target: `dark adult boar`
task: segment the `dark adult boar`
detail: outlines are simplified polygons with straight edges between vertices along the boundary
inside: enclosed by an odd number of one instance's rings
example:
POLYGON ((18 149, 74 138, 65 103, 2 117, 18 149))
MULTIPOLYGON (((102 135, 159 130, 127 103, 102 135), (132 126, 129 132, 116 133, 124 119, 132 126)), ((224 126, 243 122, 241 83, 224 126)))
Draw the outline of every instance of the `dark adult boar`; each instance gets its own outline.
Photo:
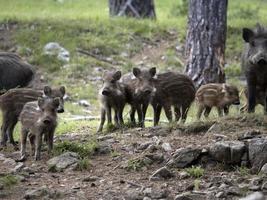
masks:
POLYGON ((158 74, 156 79, 154 81, 155 86, 156 90, 153 94, 151 98, 151 102, 154 112, 154 126, 158 125, 162 108, 164 109, 166 116, 171 123, 172 121, 172 106, 174 107, 175 117, 176 123, 181 118, 184 123, 186 119, 188 111, 192 102, 193 102, 195 98, 195 94, 196 90, 194 84, 191 79, 187 76, 182 74, 171 72, 165 72, 167 73, 158 74))
POLYGON ((204 85, 203 85, 197 90, 196 95, 196 100, 199 106, 197 116, 199 120, 204 110, 204 117, 208 117, 212 107, 216 107, 218 111, 219 116, 221 116, 224 110, 224 114, 227 115, 229 111, 229 106, 233 104, 235 105, 239 105, 240 104, 239 97, 239 92, 237 88, 237 87, 226 84, 212 83, 204 85))
POLYGON ((140 127, 144 127, 144 124, 146 112, 148 107, 151 96, 152 93, 155 92, 154 82, 154 78, 156 74, 156 68, 153 67, 148 70, 146 69, 133 68, 132 73, 133 74, 127 74, 122 77, 122 82, 126 85, 127 97, 127 101, 131 106, 130 117, 131 123, 135 125, 136 124, 135 119, 135 112, 137 111, 139 123, 140 127))
POLYGON ((8 90, 12 88, 20 87, 24 87, 28 85, 30 83, 34 76, 34 72, 33 67, 29 64, 25 62, 17 55, 12 53, 4 52, 0 52, 0 92, 1 94, 8 90))
POLYGON ((42 143, 43 139, 42 140, 43 135, 46 139, 48 147, 48 154, 50 154, 53 148, 53 144, 54 132, 56 128, 57 124, 57 109, 60 103, 60 99, 58 98, 38 98, 38 101, 30 102, 25 104, 21 113, 19 117, 21 124, 21 156, 20 161, 24 161, 26 158, 26 146, 27 136, 29 136, 32 152, 34 156, 35 160, 40 160, 40 156, 42 143))
POLYGON ((97 132, 101 132, 103 128, 105 121, 107 115, 108 124, 112 124, 112 116, 111 111, 113 108, 114 112, 114 117, 115 125, 118 127, 122 127, 124 122, 123 121, 123 110, 125 106, 126 102, 126 93, 124 84, 119 82, 119 81, 121 77, 121 72, 119 71, 115 71, 117 72, 104 72, 103 77, 103 85, 101 89, 99 91, 99 98, 101 106, 101 121, 99 126, 97 132))
POLYGON ((253 30, 247 28, 243 28, 243 37, 245 44, 244 50, 242 56, 242 67, 245 74, 247 80, 248 96, 248 112, 250 113, 255 111, 256 100, 257 92, 257 88, 265 93, 264 101, 265 107, 265 115, 267 112, 267 98, 266 94, 267 88, 267 30, 258 24, 257 23, 257 27, 253 30))
POLYGON ((0 97, 0 108, 2 111, 2 116, 1 139, 1 145, 6 147, 6 143, 8 139, 13 146, 16 147, 16 143, 13 138, 13 131, 16 124, 18 120, 18 118, 22 110, 24 105, 28 102, 35 101, 40 97, 50 98, 54 98, 59 97, 60 102, 56 112, 60 113, 64 112, 64 102, 63 98, 65 94, 65 87, 63 86, 59 88, 55 89, 50 88, 49 86, 45 86, 43 90, 36 90, 28 88, 22 88, 12 89, 8 91, 0 97))

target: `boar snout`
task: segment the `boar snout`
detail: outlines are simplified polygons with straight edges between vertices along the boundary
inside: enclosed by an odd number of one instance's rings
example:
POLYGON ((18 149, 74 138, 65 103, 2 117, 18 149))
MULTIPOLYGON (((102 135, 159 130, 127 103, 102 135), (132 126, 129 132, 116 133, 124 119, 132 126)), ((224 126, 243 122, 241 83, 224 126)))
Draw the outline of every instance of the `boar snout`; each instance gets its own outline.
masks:
POLYGON ((108 88, 104 88, 102 91, 102 95, 107 96, 109 96, 111 92, 110 91, 108 88))
POLYGON ((64 113, 64 108, 61 107, 57 109, 57 112, 60 113, 64 113))
POLYGON ((235 105, 240 105, 240 101, 238 100, 232 103, 235 105))
POLYGON ((267 63, 267 62, 264 58, 260 58, 257 62, 257 63, 259 66, 266 65, 267 63))

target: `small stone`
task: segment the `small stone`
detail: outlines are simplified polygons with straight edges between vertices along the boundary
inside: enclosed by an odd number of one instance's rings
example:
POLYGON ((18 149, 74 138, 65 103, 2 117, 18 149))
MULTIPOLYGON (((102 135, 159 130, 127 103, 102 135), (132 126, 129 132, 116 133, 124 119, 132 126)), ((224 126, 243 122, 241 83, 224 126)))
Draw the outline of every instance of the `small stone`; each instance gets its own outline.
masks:
POLYGON ((267 174, 267 163, 265 163, 261 169, 261 171, 263 174, 267 174))
POLYGON ((172 172, 171 172, 165 167, 163 167, 159 169, 155 172, 153 174, 150 178, 150 181, 154 181, 159 180, 169 179, 173 177, 174 176, 172 172))
POLYGON ((48 193, 48 188, 44 187, 39 187, 41 188, 27 190, 25 193, 25 194, 24 198, 28 200, 29 199, 38 199, 47 195, 48 195, 49 191, 48 193))
POLYGON ((262 185, 261 190, 266 192, 267 190, 267 182, 264 182, 262 185))
POLYGON ((0 190, 3 190, 4 188, 4 186, 1 182, 0 184, 0 190))
POLYGON ((264 193, 259 192, 255 192, 251 194, 244 198, 239 199, 241 200, 265 200, 265 198, 263 194, 264 193))
POLYGON ((182 179, 186 179, 190 177, 190 175, 186 172, 184 171, 179 173, 179 178, 182 179))
POLYGON ((83 178, 83 180, 81 181, 86 182, 93 182, 99 180, 100 178, 96 176, 90 176, 83 178))
POLYGON ((165 151, 167 152, 172 151, 172 148, 170 144, 168 143, 163 143, 161 146, 164 150, 165 151))
POLYGON ((130 190, 126 192, 125 199, 130 200, 143 200, 144 196, 140 191, 132 190, 130 190))
POLYGON ((217 198, 221 198, 225 197, 225 193, 222 191, 220 192, 219 192, 215 195, 217 198))
POLYGON ((47 163, 49 167, 49 171, 63 171, 65 169, 70 167, 74 165, 79 161, 79 157, 77 153, 71 152, 66 152, 47 161, 47 163))
POLYGON ((89 107, 90 105, 90 103, 86 100, 79 100, 78 105, 85 107, 89 107))
POLYGON ((18 163, 14 168, 13 170, 12 168, 12 172, 17 173, 15 172, 20 172, 24 166, 24 163, 22 162, 18 163))

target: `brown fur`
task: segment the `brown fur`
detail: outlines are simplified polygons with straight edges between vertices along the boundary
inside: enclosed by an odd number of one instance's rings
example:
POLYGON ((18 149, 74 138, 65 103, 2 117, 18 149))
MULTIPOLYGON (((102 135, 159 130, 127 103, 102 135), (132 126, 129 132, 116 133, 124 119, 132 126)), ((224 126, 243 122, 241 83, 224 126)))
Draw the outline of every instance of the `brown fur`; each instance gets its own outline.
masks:
POLYGON ((135 119, 135 112, 137 111, 139 123, 140 127, 144 127, 145 116, 150 99, 152 93, 154 92, 155 88, 153 84, 154 78, 156 74, 156 68, 150 68, 149 70, 136 68, 133 68, 133 70, 132 74, 127 74, 122 77, 122 81, 126 86, 127 97, 127 101, 131 106, 130 116, 131 122, 134 126, 136 124, 135 119))
POLYGON ((208 117, 212 107, 216 107, 218 111, 219 116, 223 115, 222 114, 222 110, 224 110, 224 114, 227 115, 229 111, 229 106, 232 104, 240 104, 239 97, 239 92, 237 88, 237 87, 225 84, 212 83, 204 85, 203 85, 197 90, 196 97, 196 101, 198 102, 199 106, 198 114, 197 115, 198 119, 200 118, 204 110, 204 113, 205 117, 208 117))
POLYGON ((112 118, 111 111, 113 108, 114 112, 114 117, 115 125, 118 127, 122 127, 124 122, 123 121, 123 111, 126 101, 126 93, 124 84, 119 82, 119 80, 121 77, 121 73, 122 72, 119 71, 115 72, 105 72, 103 76, 103 85, 101 89, 99 91, 99 99, 101 106, 101 120, 100 124, 98 128, 98 132, 102 132, 103 126, 105 122, 105 118, 107 115, 108 124, 112 124, 112 118))
POLYGON ((35 101, 40 97, 45 96, 51 98, 59 97, 60 99, 60 103, 58 108, 58 112, 64 112, 64 102, 63 97, 65 94, 65 89, 66 88, 62 87, 58 89, 51 89, 50 87, 46 86, 45 86, 43 91, 39 90, 35 90, 27 88, 24 88, 12 89, 0 97, 0 108, 2 111, 2 116, 1 139, 1 145, 5 146, 8 139, 9 139, 10 143, 14 145, 16 148, 16 143, 13 138, 13 131, 16 124, 18 120, 19 114, 20 114, 22 110, 24 105, 28 102, 35 101))
POLYGON ((181 116, 183 122, 186 120, 187 114, 191 104, 194 100, 196 90, 193 82, 189 77, 185 75, 172 72, 168 72, 166 73, 158 74, 154 84, 156 88, 156 92, 152 96, 151 101, 154 111, 154 127, 158 124, 162 107, 163 107, 167 118, 168 118, 169 122, 172 122, 172 112, 171 107, 174 106, 175 116, 175 121, 179 121, 181 116))
POLYGON ((21 128, 21 161, 24 161, 26 158, 26 144, 27 136, 29 136, 32 152, 34 156, 35 160, 40 160, 40 155, 42 143, 42 139, 43 135, 46 137, 48 146, 48 153, 50 154, 53 148, 53 142, 54 132, 57 125, 57 109, 59 105, 59 97, 55 98, 39 98, 38 101, 29 102, 25 104, 21 113, 19 117, 22 127, 21 128))

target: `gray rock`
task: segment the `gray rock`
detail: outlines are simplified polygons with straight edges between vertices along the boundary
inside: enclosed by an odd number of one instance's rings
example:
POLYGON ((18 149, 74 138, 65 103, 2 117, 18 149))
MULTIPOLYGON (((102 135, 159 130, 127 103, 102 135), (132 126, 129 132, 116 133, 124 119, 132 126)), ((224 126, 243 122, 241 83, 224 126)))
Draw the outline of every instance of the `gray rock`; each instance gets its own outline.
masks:
POLYGON ((134 190, 130 190, 126 192, 125 199, 130 200, 143 200, 144 196, 141 191, 134 190))
POLYGON ((144 150, 148 148, 152 143, 153 142, 147 142, 140 144, 137 148, 137 150, 144 150))
POLYGON ((174 200, 206 200, 206 199, 205 195, 199 194, 193 194, 189 192, 185 192, 187 193, 178 194, 180 195, 175 196, 174 200))
POLYGON ((257 138, 249 141, 248 144, 249 160, 252 166, 252 172, 255 173, 259 172, 262 167, 266 162, 267 164, 267 139, 263 138, 257 138))
POLYGON ((174 176, 172 172, 165 167, 163 167, 154 172, 152 176, 150 177, 150 181, 154 181, 159 180, 169 179, 173 177, 174 176))
POLYGON ((217 142, 211 146, 209 150, 209 154, 216 160, 220 162, 223 162, 229 164, 237 164, 241 162, 243 155, 245 152, 246 148, 244 143, 239 141, 219 141, 221 142, 217 142))
POLYGON ((24 164, 25 163, 21 162, 17 164, 11 171, 15 173, 18 172, 20 172, 24 166, 24 164))
POLYGON ((46 55, 50 55, 57 56, 58 60, 65 62, 69 62, 70 60, 70 55, 69 51, 68 51, 57 43, 55 42, 51 42, 46 44, 43 50, 43 53, 46 55))
POLYGON ((255 192, 251 194, 244 198, 239 199, 241 200, 265 200, 265 198, 263 194, 264 193, 259 192, 255 192))
POLYGON ((188 147, 190 148, 181 148, 177 150, 176 151, 172 157, 167 164, 167 166, 172 167, 183 168, 188 166, 194 161, 198 158, 201 153, 201 149, 196 149, 192 148, 188 147))
POLYGON ((267 182, 264 182, 261 187, 261 190, 265 192, 267 191, 267 182))
POLYGON ((0 184, 0 190, 3 190, 4 188, 4 186, 1 182, 0 184))
POLYGON ((172 147, 171 147, 170 143, 164 143, 160 146, 164 149, 163 150, 167 152, 172 151, 172 147))
POLYGON ((47 163, 50 168, 55 167, 56 171, 63 171, 63 170, 72 166, 76 164, 79 160, 79 155, 77 153, 71 152, 66 152, 47 161, 47 163))
POLYGON ((144 195, 153 199, 160 199, 167 198, 169 193, 168 191, 164 189, 160 190, 158 190, 150 188, 146 188, 143 192, 144 195))
POLYGON ((97 154, 103 155, 104 154, 108 154, 112 152, 113 150, 112 145, 106 142, 102 142, 104 143, 100 143, 96 149, 95 152, 97 154))
POLYGON ((49 194, 49 189, 47 187, 43 186, 44 187, 39 187, 41 188, 27 190, 24 196, 24 199, 38 199, 45 196, 49 194))
POLYGON ((85 107, 89 107, 90 105, 90 103, 86 100, 79 100, 78 105, 85 107))
POLYGON ((267 163, 263 165, 261 169, 261 171, 262 173, 267 175, 267 163))

